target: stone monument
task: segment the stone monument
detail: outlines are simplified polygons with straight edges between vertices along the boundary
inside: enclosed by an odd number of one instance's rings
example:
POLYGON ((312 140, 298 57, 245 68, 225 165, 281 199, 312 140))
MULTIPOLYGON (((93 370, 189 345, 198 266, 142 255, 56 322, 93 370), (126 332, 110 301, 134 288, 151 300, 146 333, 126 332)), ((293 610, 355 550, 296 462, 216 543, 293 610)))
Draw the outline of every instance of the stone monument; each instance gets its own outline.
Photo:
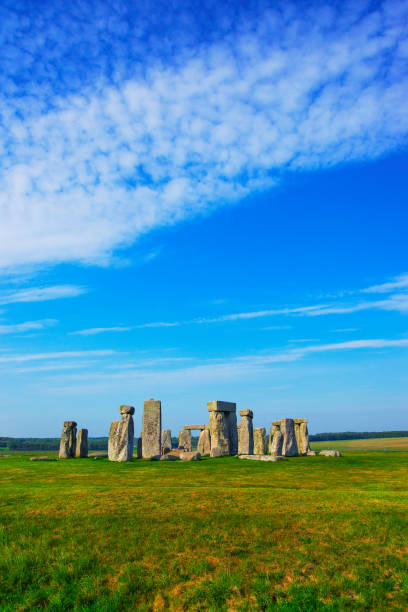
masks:
POLYGON ((172 450, 171 430, 167 429, 163 429, 165 430, 162 430, 161 439, 161 450, 163 454, 165 454, 172 450))
POLYGON ((263 427, 259 428, 254 428, 254 436, 253 455, 265 455, 267 451, 266 429, 263 427))
MULTIPOLYGON (((278 421, 275 421, 271 424, 277 428, 275 431, 274 435, 274 439, 276 435, 278 440, 278 431, 280 431, 282 435, 282 445, 281 452, 282 456, 298 456, 299 452, 295 432, 295 427, 294 420, 289 418, 285 418, 278 421)), ((273 441, 271 446, 274 446, 274 441, 273 441)))
POLYGON ((88 458, 88 429, 79 429, 78 432, 76 447, 76 451, 75 456, 78 458, 88 458))
POLYGON ((294 419, 295 432, 296 442, 297 440, 298 450, 300 455, 307 455, 310 450, 309 437, 307 425, 308 419, 294 419))
POLYGON ((238 451, 238 436, 236 414, 236 404, 231 402, 217 401, 211 401, 206 404, 209 412, 209 425, 211 441, 211 456, 235 455, 238 451))
POLYGON ((211 450, 211 441, 210 432, 208 428, 201 430, 198 443, 197 450, 201 455, 201 456, 208 455, 210 454, 211 450))
POLYGON ((65 421, 63 426, 63 430, 61 436, 59 454, 59 458, 62 459, 72 458, 75 457, 76 450, 76 446, 77 424, 75 421, 65 421))
POLYGON ((192 450, 192 439, 191 430, 187 429, 182 429, 179 434, 179 444, 178 448, 180 449, 184 449, 184 451, 189 452, 193 451, 192 450))
POLYGON ((161 454, 161 402, 152 398, 144 402, 142 425, 142 455, 144 459, 153 457, 161 454))
POLYGON ((110 461, 116 461, 120 462, 131 461, 133 456, 134 436, 134 428, 133 415, 135 411, 134 407, 123 405, 119 407, 122 418, 120 421, 113 421, 110 428, 108 444, 108 457, 110 461))
POLYGON ((253 412, 248 409, 241 409, 239 413, 241 417, 241 421, 238 427, 238 455, 252 455, 254 451, 254 444, 253 421, 253 412))

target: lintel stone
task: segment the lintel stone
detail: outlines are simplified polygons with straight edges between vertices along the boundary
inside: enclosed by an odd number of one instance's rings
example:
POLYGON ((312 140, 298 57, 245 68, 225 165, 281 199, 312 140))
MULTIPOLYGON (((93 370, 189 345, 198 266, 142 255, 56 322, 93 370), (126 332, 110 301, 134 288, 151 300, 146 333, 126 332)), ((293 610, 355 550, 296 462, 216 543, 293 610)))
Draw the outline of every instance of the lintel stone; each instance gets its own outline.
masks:
POLYGON ((211 401, 207 402, 207 407, 209 412, 236 412, 236 403, 231 402, 219 401, 211 401))
POLYGON ((206 425, 185 425, 184 428, 186 430, 197 430, 202 431, 206 429, 206 425))
POLYGON ((245 417, 253 418, 253 411, 249 409, 241 409, 239 412, 240 416, 242 417, 247 416, 245 417))

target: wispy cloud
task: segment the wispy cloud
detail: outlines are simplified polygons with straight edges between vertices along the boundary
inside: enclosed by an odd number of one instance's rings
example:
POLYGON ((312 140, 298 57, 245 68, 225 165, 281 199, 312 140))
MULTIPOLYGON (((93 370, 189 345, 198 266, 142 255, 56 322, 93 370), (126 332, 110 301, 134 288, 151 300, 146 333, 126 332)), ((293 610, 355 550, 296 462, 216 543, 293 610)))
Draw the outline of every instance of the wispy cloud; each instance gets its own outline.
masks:
POLYGON ((58 323, 58 321, 54 319, 44 319, 36 321, 31 321, 15 324, 0 324, 0 334, 9 334, 22 333, 36 331, 45 329, 58 323))
MULTIPOLYGON (((194 22, 191 16, 186 27, 158 45, 167 51, 158 59, 157 30, 158 8, 149 4, 142 18, 119 8, 102 18, 83 3, 74 10, 64 9, 62 22, 58 11, 37 9, 35 15, 19 18, 12 9, 2 17, 7 34, 4 56, 10 76, 2 81, 0 105, 4 120, 0 126, 0 267, 63 261, 107 262, 114 249, 132 243, 137 237, 158 226, 168 225, 277 185, 283 172, 327 167, 353 160, 369 160, 406 144, 408 128, 407 85, 405 74, 407 4, 391 0, 368 10, 366 2, 340 3, 338 7, 313 5, 309 8, 288 2, 254 16, 240 12, 226 18, 217 13, 218 32, 208 26, 196 45, 192 37, 194 22), (109 51, 107 55, 105 29, 100 36, 101 23, 109 30, 109 51), (88 50, 79 62, 76 47, 88 50)), ((205 10, 217 11, 212 2, 205 10)))
POLYGON ((404 274, 394 278, 393 280, 380 284, 369 287, 362 290, 363 292, 368 293, 390 293, 396 291, 394 290, 408 289, 408 274, 404 274))
POLYGON ((0 304, 6 305, 5 304, 29 302, 39 302, 58 299, 76 297, 86 292, 86 288, 73 285, 57 285, 48 287, 23 289, 11 292, 0 294, 0 304))
POLYGON ((176 327, 182 324, 182 323, 177 321, 173 322, 164 322, 160 321, 162 322, 155 322, 140 324, 134 326, 135 329, 152 328, 159 328, 176 327))
POLYGON ((70 335, 79 335, 86 336, 97 335, 102 333, 111 332, 124 332, 129 331, 133 328, 131 327, 115 326, 117 327, 108 327, 92 328, 75 331, 70 333, 70 335))
POLYGON ((112 350, 91 350, 89 351, 71 351, 51 352, 27 354, 9 354, 0 356, 0 363, 19 363, 31 361, 77 358, 101 357, 110 356, 118 353, 112 350))

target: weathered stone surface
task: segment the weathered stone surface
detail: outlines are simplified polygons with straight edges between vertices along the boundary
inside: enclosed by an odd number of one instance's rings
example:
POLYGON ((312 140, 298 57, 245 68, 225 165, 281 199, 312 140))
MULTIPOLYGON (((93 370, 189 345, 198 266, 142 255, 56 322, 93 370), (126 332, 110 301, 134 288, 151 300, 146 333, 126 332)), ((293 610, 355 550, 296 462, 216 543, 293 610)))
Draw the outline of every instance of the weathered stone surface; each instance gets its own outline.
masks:
POLYGON ((162 430, 161 439, 161 448, 163 453, 167 453, 168 452, 172 449, 171 430, 169 429, 164 429, 162 430))
POLYGON ((285 418, 280 421, 280 429, 283 435, 282 456, 298 456, 298 448, 296 440, 294 423, 293 419, 285 418))
POLYGON ((254 451, 254 440, 252 411, 246 409, 244 410, 240 410, 241 422, 238 429, 238 455, 252 455, 254 451))
POLYGON ((249 409, 242 409, 239 411, 239 415, 242 417, 248 417, 252 419, 253 417, 253 411, 249 409))
POLYGON ((71 458, 75 457, 76 445, 77 423, 73 421, 65 421, 64 424, 60 442, 59 457, 60 459, 64 459, 71 458))
POLYGON ((125 405, 121 405, 120 408, 120 415, 129 414, 132 416, 133 416, 135 412, 135 408, 131 406, 125 405))
POLYGON ((307 423, 303 422, 298 425, 299 430, 299 434, 298 449, 300 454, 305 455, 306 455, 309 450, 310 450, 309 441, 309 436, 308 432, 307 423))
POLYGON ((294 418, 294 423, 297 424, 308 423, 308 419, 302 418, 296 418, 295 420, 294 418))
POLYGON ((95 459, 104 458, 108 457, 108 453, 102 452, 95 452, 88 455, 89 458, 93 458, 95 459))
POLYGON ((211 442, 210 433, 208 429, 204 429, 200 434, 197 450, 199 451, 202 456, 211 454, 210 453, 211 447, 211 442))
POLYGON ((283 435, 279 428, 275 427, 274 425, 275 429, 270 446, 269 452, 271 456, 281 456, 282 454, 283 442, 283 435))
POLYGON ((168 453, 164 455, 158 455, 151 457, 151 460, 158 461, 175 461, 179 460, 179 456, 177 456, 172 453, 168 453))
POLYGON ((284 459, 285 458, 281 456, 261 455, 240 455, 239 458, 241 459, 245 459, 261 461, 266 461, 270 462, 279 461, 284 459))
POLYGON ((317 454, 317 452, 313 450, 308 450, 307 452, 307 456, 316 456, 317 454))
POLYGON ((42 456, 38 457, 32 457, 31 456, 30 461, 56 461, 56 458, 52 458, 47 456, 42 456))
POLYGON ((134 456, 135 454, 138 459, 142 458, 142 438, 141 436, 136 439, 134 447, 134 456))
POLYGON ((180 460, 183 461, 199 460, 201 459, 201 455, 200 453, 195 451, 190 451, 192 452, 184 452, 180 454, 180 460))
POLYGON ((206 425, 185 425, 184 428, 186 430, 191 430, 193 431, 197 430, 201 431, 206 429, 206 425))
POLYGON ((341 455, 340 451, 336 450, 323 450, 321 451, 320 451, 319 455, 323 456, 332 457, 341 457, 341 455))
POLYGON ((227 423, 228 434, 229 442, 229 454, 234 455, 238 454, 238 439, 237 418, 235 412, 230 411, 225 413, 224 412, 227 423))
POLYGON ((79 429, 77 438, 76 451, 76 457, 81 458, 88 458, 88 429, 79 429))
POLYGON ((152 398, 144 402, 142 433, 142 454, 143 458, 150 458, 161 453, 161 402, 152 398))
POLYGON ((265 455, 267 451, 266 431, 264 427, 260 428, 254 428, 254 442, 253 455, 265 455))
POLYGON ((122 421, 116 421, 112 422, 109 435, 108 448, 108 456, 110 461, 119 461, 117 462, 131 461, 133 456, 134 434, 134 425, 132 416, 129 414, 122 414, 122 421))
POLYGON ((230 455, 229 434, 229 430, 228 423, 225 412, 214 411, 210 411, 209 419, 211 442, 211 448, 218 448, 220 455, 230 455))
POLYGON ((210 401, 208 402, 207 403, 207 407, 209 412, 217 411, 218 412, 236 412, 236 403, 221 401, 210 401))
POLYGON ((192 431, 184 429, 180 431, 179 438, 179 449, 182 449, 188 452, 192 451, 192 437, 191 432, 192 431))
POLYGON ((213 458, 217 458, 220 457, 225 456, 226 453, 221 449, 218 447, 212 447, 210 452, 210 456, 213 458))

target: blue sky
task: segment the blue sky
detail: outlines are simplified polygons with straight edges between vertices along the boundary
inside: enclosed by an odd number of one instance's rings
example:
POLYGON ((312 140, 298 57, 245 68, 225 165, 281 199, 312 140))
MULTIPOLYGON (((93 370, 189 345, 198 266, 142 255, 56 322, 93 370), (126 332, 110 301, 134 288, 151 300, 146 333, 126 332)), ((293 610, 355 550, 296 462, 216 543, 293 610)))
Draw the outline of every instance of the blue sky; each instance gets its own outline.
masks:
POLYGON ((223 399, 254 410, 256 427, 285 416, 310 418, 310 431, 407 429, 408 386, 407 133, 408 4, 391 2, 319 3, 147 3, 141 8, 129 2, 43 3, 3 3, 1 11, 0 120, 0 425, 1 435, 58 435, 63 419, 75 419, 93 435, 105 435, 122 402, 136 406, 136 430, 140 429, 143 399, 161 398, 164 424, 175 432, 185 424, 207 420, 206 400, 223 399))

